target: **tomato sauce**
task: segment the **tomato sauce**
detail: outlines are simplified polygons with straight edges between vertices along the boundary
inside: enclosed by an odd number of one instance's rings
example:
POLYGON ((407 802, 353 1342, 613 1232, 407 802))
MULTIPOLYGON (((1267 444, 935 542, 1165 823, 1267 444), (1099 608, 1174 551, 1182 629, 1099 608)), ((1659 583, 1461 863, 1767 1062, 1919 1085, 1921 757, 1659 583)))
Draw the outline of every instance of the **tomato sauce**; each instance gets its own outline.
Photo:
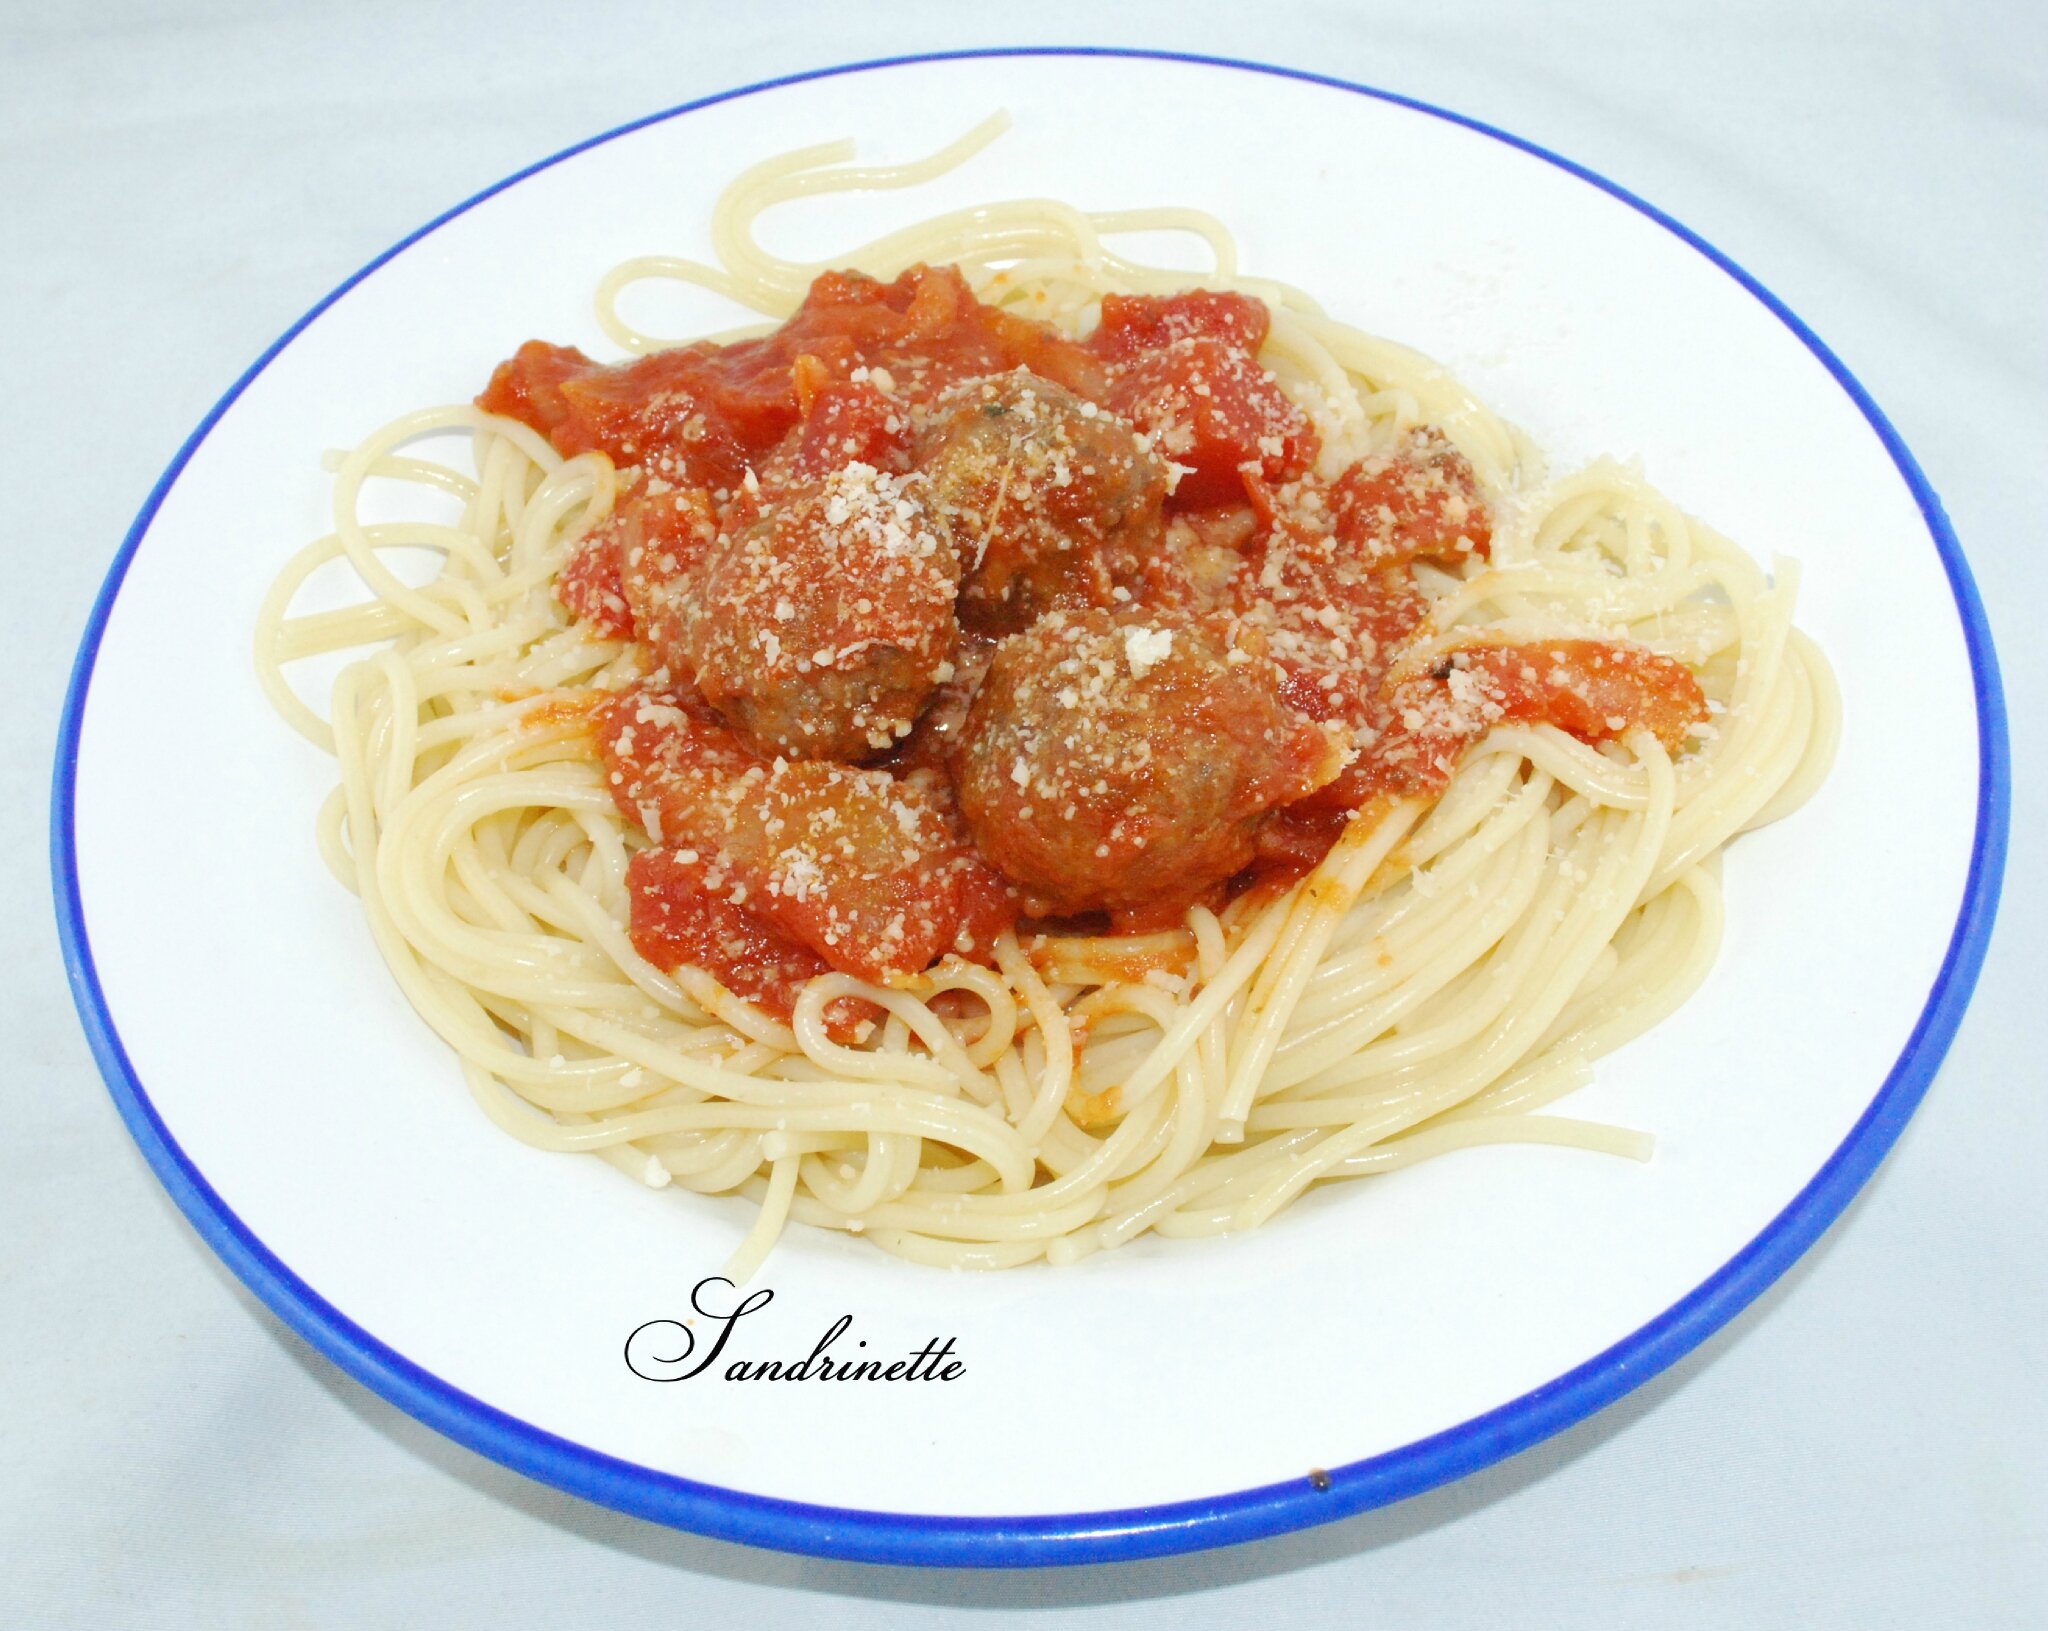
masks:
POLYGON ((606 639, 631 639, 636 631, 636 620, 627 598, 620 546, 626 518, 616 511, 586 536, 557 579, 556 595, 564 607, 606 639))
POLYGON ((914 400, 927 399, 952 382, 1022 366, 1064 384, 1070 378, 1093 385, 1100 372, 1090 355, 1052 330, 982 305, 954 267, 915 267, 888 285, 854 272, 821 274, 792 318, 767 336, 722 345, 703 342, 653 353, 621 366, 597 365, 576 349, 531 340, 497 369, 478 404, 542 430, 565 456, 596 449, 621 466, 646 464, 669 479, 714 487, 736 485, 749 463, 773 450, 804 416, 799 379, 821 385, 850 378, 858 369, 881 369, 914 400))
MULTIPOLYGON (((1595 744, 1644 728, 1677 752, 1706 708, 1685 666, 1634 646, 1595 641, 1465 645, 1420 672, 1400 659, 1430 625, 1414 562, 1456 570, 1491 553, 1492 515, 1471 465, 1429 426, 1325 480, 1316 428, 1259 359, 1273 320, 1262 302, 1228 291, 1103 298, 1100 324, 1084 342, 980 302, 956 268, 918 266, 887 283, 855 273, 822 274, 787 323, 757 339, 676 347, 614 366, 535 340, 498 368, 477 402, 541 431, 563 455, 600 451, 622 472, 618 509, 588 534, 556 584, 561 604, 603 637, 641 641, 653 679, 599 705, 592 728, 618 808, 649 840, 629 870, 633 943, 658 967, 702 967, 739 995, 784 1018, 804 983, 829 968, 884 982, 956 954, 980 959, 1021 913, 1057 910, 1082 925, 1176 923, 1186 904, 1306 873, 1368 799, 1439 793, 1465 749, 1498 722, 1545 722, 1595 744), (1227 845, 1203 810, 1235 823, 1227 845)), ((856 1036, 870 1011, 848 1002, 829 1015, 835 1036, 856 1036)))
MULTIPOLYGON (((691 886, 774 931, 780 939, 805 948, 831 967, 877 982, 922 970, 947 953, 983 956, 1017 914, 1013 893, 961 837, 943 781, 818 761, 762 758, 688 692, 635 689, 621 693, 600 710, 594 725, 613 797, 624 815, 677 859, 662 875, 667 893, 691 886)), ((635 941, 651 962, 672 951, 677 933, 694 934, 708 956, 733 940, 729 911, 689 916, 671 903, 660 917, 635 915, 635 941)), ((761 1001, 782 1013, 776 981, 763 979, 761 1001)), ((739 965, 712 963, 720 978, 739 965)), ((790 953, 777 951, 777 968, 790 965, 790 953)))
POLYGON ((1384 691, 1376 704, 1379 735, 1373 750, 1350 769, 1347 793, 1435 794, 1449 782, 1462 751, 1497 723, 1549 724, 1592 744, 1618 739, 1638 728, 1651 732, 1668 752, 1679 752, 1694 725, 1707 717, 1705 698, 1692 674, 1679 662, 1639 647, 1579 639, 1524 645, 1477 645, 1452 652, 1427 671, 1384 691))
MULTIPOLYGON (((823 957, 758 914, 734 905, 713 885, 714 871, 692 852, 653 846, 636 854, 628 867, 631 938, 636 950, 653 965, 669 971, 687 965, 711 971, 733 993, 787 1020, 804 985, 832 968, 823 957)), ((871 1005, 841 998, 826 1007, 827 1034, 842 1042, 858 1040, 873 1023, 871 1005)))
POLYGON ((1248 479, 1274 485, 1302 476, 1313 466, 1320 446, 1309 419, 1256 358, 1270 328, 1270 314, 1262 303, 1240 294, 1193 291, 1171 297, 1105 296, 1101 324, 1090 343, 1110 364, 1104 403, 1152 436, 1154 447, 1181 469, 1174 495, 1188 509, 1243 498, 1248 479))

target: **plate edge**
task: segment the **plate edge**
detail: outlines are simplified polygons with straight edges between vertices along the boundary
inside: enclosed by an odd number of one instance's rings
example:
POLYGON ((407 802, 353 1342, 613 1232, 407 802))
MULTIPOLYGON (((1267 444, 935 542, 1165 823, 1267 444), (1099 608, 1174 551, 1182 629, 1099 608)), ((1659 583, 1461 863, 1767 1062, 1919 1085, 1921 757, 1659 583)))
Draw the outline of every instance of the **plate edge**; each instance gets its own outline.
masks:
POLYGON ((1416 1495, 1536 1444, 1624 1396, 1731 1320, 1813 1244, 1859 1190, 1899 1136, 1947 1052, 1975 987, 1995 920, 2010 823, 2010 764, 2005 703, 1989 625, 1962 550, 1940 501, 1902 438, 1856 377, 1794 312, 1730 257, 1653 205, 1594 171, 1493 125, 1416 99, 1320 73, 1231 57, 1118 47, 1036 46, 905 54, 807 70, 716 93, 632 120, 528 165, 444 211, 353 272, 270 344, 199 422, 153 487, 117 552, 88 615, 60 718, 51 800, 51 860, 59 933, 69 982, 91 1049, 125 1123, 160 1181, 207 1244, 294 1332, 375 1392, 452 1439, 540 1481, 632 1514, 727 1540, 861 1562, 998 1567, 1130 1560, 1273 1536, 1416 1495), (1727 274, 1791 330, 1864 414, 1916 501, 1947 575, 1970 661, 1978 721, 1978 815, 1961 905, 1940 970, 1905 1046, 1867 1109, 1810 1182, 1740 1252, 1656 1319, 1552 1381, 1441 1433, 1332 1471, 1327 1491, 1303 1479, 1170 1504, 1092 1513, 960 1518, 836 1508, 723 1489, 605 1455, 532 1426, 443 1382, 350 1321, 273 1255, 212 1189, 163 1124, 127 1058, 96 973, 78 889, 75 824, 77 750, 99 645, 130 564, 166 496, 221 417, 285 347, 354 286, 442 225, 540 171, 633 131, 737 98, 816 80, 924 63, 1017 57, 1122 58, 1253 72, 1371 97, 1481 133, 1575 176, 1658 223, 1727 274))

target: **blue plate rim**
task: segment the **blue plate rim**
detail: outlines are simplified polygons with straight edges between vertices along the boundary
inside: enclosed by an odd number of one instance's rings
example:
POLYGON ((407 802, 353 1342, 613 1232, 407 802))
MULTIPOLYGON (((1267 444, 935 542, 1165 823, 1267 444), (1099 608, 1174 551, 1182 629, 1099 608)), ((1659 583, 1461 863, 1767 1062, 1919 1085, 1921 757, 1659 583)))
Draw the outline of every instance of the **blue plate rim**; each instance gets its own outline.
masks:
POLYGON ((1797 315, 1733 259, 1653 205, 1598 173, 1498 127, 1404 95, 1309 71, 1225 56, 1136 48, 1037 45, 895 55, 780 76, 680 104, 576 143, 485 188, 392 245, 327 294, 272 343, 209 410, 155 484, 118 550, 90 612, 66 692, 52 784, 51 857, 59 933, 71 988, 92 1051, 125 1123, 163 1186, 209 1246, 290 1329, 379 1395, 455 1441, 539 1481, 639 1517, 734 1542, 836 1559, 922 1566, 1019 1567, 1134 1560, 1269 1537, 1414 1496, 1532 1446, 1610 1404, 1676 1361, 1737 1315, 1823 1234, 1894 1144, 1950 1046, 1983 964, 1996 913, 2009 833, 2011 789, 2006 707, 1991 633, 1972 576, 1943 507, 1909 449, 1859 380, 1797 315), (1453 1428, 1326 1474, 1169 1504, 1109 1511, 955 1518, 832 1507, 751 1494, 679 1477, 594 1451, 496 1409, 417 1366, 341 1313, 272 1253, 215 1192, 167 1128, 130 1063, 97 976, 80 896, 74 831, 79 736, 100 643, 127 570, 167 494, 217 422, 278 354, 340 297, 396 255, 479 203, 570 157, 635 130, 737 98, 800 83, 915 64, 1010 57, 1116 58, 1171 62, 1285 78, 1372 98, 1459 125, 1542 160, 1641 212, 1720 268, 1778 318, 1820 361, 1869 422, 1918 504, 1949 581, 1971 663, 1979 756, 1976 827, 1962 901, 1940 970, 1906 1045, 1863 1115, 1813 1179, 1745 1248, 1655 1320, 1554 1380, 1453 1428))

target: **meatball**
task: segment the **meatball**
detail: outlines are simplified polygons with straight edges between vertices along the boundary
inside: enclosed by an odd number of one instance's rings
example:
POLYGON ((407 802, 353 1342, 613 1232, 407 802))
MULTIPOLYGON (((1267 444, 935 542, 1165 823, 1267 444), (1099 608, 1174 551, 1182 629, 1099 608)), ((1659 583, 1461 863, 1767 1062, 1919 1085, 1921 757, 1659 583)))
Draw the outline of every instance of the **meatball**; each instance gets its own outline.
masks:
POLYGON ((909 733, 933 688, 949 675, 958 629, 953 617, 960 572, 957 552, 930 511, 920 478, 893 476, 857 461, 788 494, 762 518, 713 542, 695 572, 683 605, 680 652, 700 691, 721 716, 760 750, 798 758, 857 762, 885 751, 909 733))
POLYGON ((1026 910, 1041 916, 1107 910, 1126 928, 1174 921, 1195 901, 1251 862, 1257 832, 1266 812, 1300 798, 1334 778, 1348 757, 1336 738, 1280 701, 1281 673, 1271 661, 1238 641, 1238 626, 1222 615, 1194 619, 1164 614, 1122 622, 1100 610, 1053 614, 1001 645, 968 714, 952 766, 963 812, 980 854, 1024 890, 1026 910))
POLYGON ((1019 631, 1054 606, 1104 606, 1157 542, 1167 473, 1128 423, 1072 392, 1023 370, 966 382, 939 398, 919 439, 916 462, 931 482, 932 501, 961 548, 965 577, 959 615, 967 626, 998 633, 1019 631))

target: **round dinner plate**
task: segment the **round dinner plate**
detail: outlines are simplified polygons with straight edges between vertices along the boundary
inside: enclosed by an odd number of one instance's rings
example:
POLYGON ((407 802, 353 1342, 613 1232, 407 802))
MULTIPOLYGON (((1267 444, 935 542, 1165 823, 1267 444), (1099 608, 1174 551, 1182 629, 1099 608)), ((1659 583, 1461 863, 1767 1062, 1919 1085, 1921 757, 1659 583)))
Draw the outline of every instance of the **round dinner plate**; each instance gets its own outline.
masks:
MULTIPOLYGON (((1357 86, 1253 65, 1130 52, 979 53, 861 65, 735 91, 624 127, 489 188, 374 261, 286 332, 200 424, 144 506, 93 609, 63 718, 52 833, 60 916, 80 1012, 124 1117, 159 1176, 211 1246, 287 1323, 364 1383, 451 1437, 544 1481, 653 1519, 758 1545, 903 1563, 1026 1564, 1125 1558, 1274 1534, 1419 1492, 1533 1443, 1623 1395, 1728 1320, 1817 1238, 1895 1139, 1951 1040, 1985 950, 2002 861, 2008 795, 2001 700, 1989 635, 1957 543, 1914 461, 1868 396, 1809 329, 1723 255, 1617 186, 1497 130, 1357 86), (1210 210, 1235 230, 1246 268, 1309 289, 1330 312, 1440 358, 1567 469, 1612 452, 1765 561, 1801 563, 1800 619, 1837 665, 1847 720, 1838 764, 1810 806, 1729 851, 1727 940, 1706 986, 1675 1016, 1610 1058, 1565 1110, 1653 1132, 1648 1164, 1540 1147, 1485 1148, 1314 1194, 1245 1237, 1137 1243, 1068 1268, 967 1275, 911 1266, 841 1235, 793 1227, 755 1282, 775 1295, 733 1326, 720 1364, 688 1380, 648 1381, 625 1362, 631 1332, 692 1317, 701 1343, 719 1328, 689 1304, 747 1229, 747 1204, 641 1187, 603 1162, 536 1153, 491 1127, 383 967, 356 904, 319 863, 312 824, 334 770, 268 710, 248 656, 259 597, 286 556, 327 527, 322 455, 412 407, 467 399, 520 341, 537 334, 609 357, 590 299, 604 270, 635 253, 708 256, 710 205, 738 168, 783 150, 851 134, 878 163, 922 156, 1003 106, 1015 125, 991 150, 924 189, 779 207, 762 230, 778 251, 819 256, 946 207, 1027 194, 1103 209, 1175 202, 1210 210), (728 1381, 727 1360, 803 1359, 844 1315, 834 1355, 890 1360, 950 1341, 951 1380, 728 1381)), ((662 313, 672 333, 730 325, 710 299, 662 313)))

